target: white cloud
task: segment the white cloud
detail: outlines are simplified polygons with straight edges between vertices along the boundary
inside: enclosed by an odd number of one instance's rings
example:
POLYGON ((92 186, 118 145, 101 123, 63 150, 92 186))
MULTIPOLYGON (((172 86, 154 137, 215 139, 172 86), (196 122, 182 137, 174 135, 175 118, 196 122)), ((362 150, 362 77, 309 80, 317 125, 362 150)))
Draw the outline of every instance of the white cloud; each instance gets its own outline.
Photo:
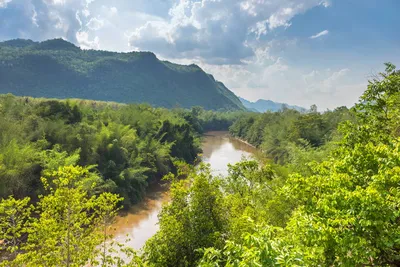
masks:
POLYGON ((331 2, 327 0, 323 0, 325 1, 321 1, 321 3, 324 7, 328 7, 331 6, 331 2))
POLYGON ((275 0, 250 0, 246 1, 236 0, 203 0, 199 1, 191 0, 179 0, 169 9, 169 18, 163 18, 163 24, 157 22, 155 26, 148 23, 135 31, 132 40, 132 46, 142 50, 148 47, 156 48, 156 53, 166 57, 185 58, 201 57, 209 63, 218 64, 241 64, 253 56, 255 52, 251 47, 256 47, 262 36, 280 27, 290 27, 290 21, 295 15, 303 13, 312 8, 324 4, 319 0, 285 0, 281 1, 275 0), (150 27, 155 37, 137 32, 144 31, 150 27))
POLYGON ((33 6, 33 13, 31 19, 33 24, 37 27, 39 27, 37 20, 37 15, 38 15, 35 8, 33 6))
MULTIPOLYGON (((275 40, 266 42, 254 48, 255 54, 242 65, 216 65, 208 63, 199 58, 193 60, 183 59, 177 62, 184 64, 196 63, 206 71, 214 75, 216 79, 224 82, 226 86, 240 96, 250 100, 255 101, 261 98, 308 107, 316 103, 321 110, 328 108, 332 109, 338 106, 345 105, 351 105, 355 103, 362 91, 366 88, 359 75, 358 76, 347 67, 339 68, 316 69, 306 72, 299 66, 294 65, 285 59, 286 55, 285 51, 299 52, 297 45, 297 40, 275 40), (348 95, 344 94, 346 90, 351 90, 348 95)), ((176 59, 170 59, 176 61, 176 59)))
POLYGON ((277 74, 281 74, 281 75, 288 70, 289 70, 289 66, 284 62, 283 58, 278 58, 273 64, 266 67, 264 69, 263 74, 264 72, 264 77, 267 77, 267 79, 271 76, 277 74))
POLYGON ((307 74, 301 76, 306 88, 305 92, 309 93, 313 93, 317 92, 324 93, 333 93, 340 84, 344 84, 342 79, 351 71, 347 68, 343 68, 333 73, 330 69, 323 71, 314 70, 307 74))
POLYGON ((87 32, 81 31, 76 33, 76 38, 78 42, 78 43, 82 49, 99 49, 99 39, 96 35, 92 41, 90 40, 89 39, 89 35, 87 32))
POLYGON ((255 33, 256 35, 257 40, 259 40, 262 35, 266 35, 268 31, 267 30, 267 26, 268 20, 264 20, 264 21, 257 22, 255 26, 253 26, 250 28, 250 32, 255 33))
POLYGON ((118 9, 115 7, 111 7, 110 10, 110 15, 113 16, 117 14, 118 14, 118 9))
POLYGON ((8 3, 9 3, 13 0, 0 0, 0 8, 6 8, 8 3))
POLYGON ((322 31, 318 33, 317 34, 310 37, 311 39, 315 39, 329 34, 329 31, 327 30, 323 30, 325 31, 322 31))
POLYGON ((332 75, 323 81, 322 91, 325 92, 332 92, 339 83, 341 78, 347 75, 350 71, 348 68, 345 68, 333 73, 332 75))
MULTIPOLYGON (((156 46, 159 42, 164 43, 172 44, 173 40, 169 35, 168 30, 167 31, 168 26, 165 22, 161 21, 150 21, 133 31, 130 36, 130 45, 138 50, 139 50, 141 45, 142 47, 145 41, 151 39, 156 46)), ((152 50, 151 47, 153 45, 145 43, 145 46, 149 47, 149 50, 152 50)), ((158 49, 157 47, 153 47, 154 49, 158 49)))
POLYGON ((96 18, 91 18, 87 24, 86 25, 90 30, 95 31, 99 30, 100 29, 104 26, 104 20, 103 20, 96 18))
POLYGON ((274 29, 281 26, 288 27, 292 24, 289 23, 289 21, 296 13, 296 11, 292 8, 288 7, 280 9, 278 12, 277 12, 271 15, 269 19, 268 18, 269 27, 270 29, 274 29))
POLYGON ((306 73, 299 67, 294 66, 290 64, 282 57, 269 56, 270 52, 275 50, 277 43, 269 43, 265 48, 259 51, 252 61, 249 61, 247 65, 227 65, 219 66, 200 63, 196 63, 209 72, 214 74, 215 78, 222 81, 232 90, 240 96, 253 101, 261 98, 308 107, 316 103, 321 110, 328 108, 332 109, 338 106, 346 105, 350 106, 355 103, 362 92, 366 88, 365 83, 360 82, 360 76, 358 76, 347 68, 341 68, 334 70, 329 69, 313 70, 306 73), (346 90, 352 90, 346 96, 346 90))

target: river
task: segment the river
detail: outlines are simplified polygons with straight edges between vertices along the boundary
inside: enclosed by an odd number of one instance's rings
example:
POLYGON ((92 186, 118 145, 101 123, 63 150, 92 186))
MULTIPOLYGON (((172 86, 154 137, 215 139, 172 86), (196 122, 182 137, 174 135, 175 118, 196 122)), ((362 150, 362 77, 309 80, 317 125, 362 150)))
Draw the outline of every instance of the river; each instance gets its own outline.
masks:
MULTIPOLYGON (((154 185, 149 191, 146 198, 139 204, 135 206, 127 213, 117 217, 113 228, 115 229, 114 236, 115 241, 122 243, 137 250, 141 249, 147 240, 158 231, 158 215, 162 209, 162 204, 168 202, 168 193, 167 188, 160 185, 154 185)), ((216 132, 209 132, 204 135, 202 146, 203 153, 202 156, 202 161, 210 164, 211 168, 214 173, 223 175, 227 174, 227 165, 238 162, 244 157, 250 157, 256 153, 256 149, 249 145, 229 136, 228 132, 218 131, 216 132)))

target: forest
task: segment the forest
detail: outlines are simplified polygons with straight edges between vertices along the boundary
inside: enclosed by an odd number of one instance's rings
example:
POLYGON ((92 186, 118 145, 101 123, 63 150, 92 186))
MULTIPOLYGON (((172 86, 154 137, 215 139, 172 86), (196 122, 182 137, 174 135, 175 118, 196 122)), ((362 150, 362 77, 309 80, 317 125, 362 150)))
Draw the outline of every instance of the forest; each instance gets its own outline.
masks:
POLYGON ((225 112, 207 111, 199 107, 167 110, 146 105, 125 105, 79 100, 60 101, 47 99, 22 98, 9 95, 2 96, 0 102, 0 186, 1 191, 0 216, 2 266, 203 266, 400 266, 400 74, 394 65, 387 63, 385 72, 372 79, 356 105, 352 108, 340 107, 332 111, 319 112, 315 105, 306 113, 285 109, 275 113, 225 112), (162 180, 169 183, 171 201, 163 207, 159 219, 160 230, 147 242, 141 252, 122 246, 125 257, 118 256, 109 242, 110 234, 109 228, 119 209, 138 202, 145 195, 147 184, 162 180), (232 135, 257 147, 264 154, 260 160, 247 159, 229 167, 228 176, 213 175, 208 165, 201 163, 195 168, 200 149, 201 134, 205 131, 227 129, 232 135))
POLYGON ((124 197, 124 206, 128 207, 142 198, 149 183, 159 182, 163 176, 171 172, 176 174, 175 161, 183 161, 190 164, 195 162, 200 151, 199 135, 208 130, 226 130, 242 112, 221 112, 207 111, 200 107, 195 107, 190 110, 155 108, 148 105, 127 105, 115 103, 72 99, 63 101, 51 99, 41 99, 25 97, 17 97, 9 94, 0 96, 0 198, 12 195, 18 198, 28 196, 34 198, 43 193, 40 178, 44 171, 57 170, 59 166, 70 165, 88 166, 100 179, 93 178, 96 185, 92 193, 112 192, 124 197))

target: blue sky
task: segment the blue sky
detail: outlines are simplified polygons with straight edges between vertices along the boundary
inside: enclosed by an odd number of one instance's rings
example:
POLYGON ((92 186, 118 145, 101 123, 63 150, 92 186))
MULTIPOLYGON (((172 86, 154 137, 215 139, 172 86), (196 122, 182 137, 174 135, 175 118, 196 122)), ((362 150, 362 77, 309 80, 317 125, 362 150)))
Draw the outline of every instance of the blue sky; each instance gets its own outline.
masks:
POLYGON ((98 49, 118 51, 147 50, 156 53, 159 58, 183 64, 196 63, 223 82, 238 95, 251 100, 262 98, 307 107, 316 103, 322 110, 344 105, 351 106, 366 88, 368 78, 383 70, 383 63, 390 61, 400 66, 400 1, 396 0, 113 0, 0 0, 0 41, 15 38, 27 38, 39 41, 59 37, 66 39, 86 49, 98 49))

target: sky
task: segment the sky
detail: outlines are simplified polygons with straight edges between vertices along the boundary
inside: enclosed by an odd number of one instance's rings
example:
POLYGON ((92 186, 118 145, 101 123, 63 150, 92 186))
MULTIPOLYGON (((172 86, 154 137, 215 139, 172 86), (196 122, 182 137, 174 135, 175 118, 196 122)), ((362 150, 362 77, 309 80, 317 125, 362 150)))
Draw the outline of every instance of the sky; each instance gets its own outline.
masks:
POLYGON ((352 106, 366 88, 369 79, 384 69, 383 63, 391 62, 400 66, 400 0, 112 0, 0 0, 0 41, 19 38, 41 41, 53 38, 62 38, 72 42, 84 49, 96 49, 116 51, 152 51, 160 58, 182 64, 197 64, 224 84, 236 94, 249 100, 265 99, 308 107, 315 103, 320 110, 333 109, 339 106, 352 106))

